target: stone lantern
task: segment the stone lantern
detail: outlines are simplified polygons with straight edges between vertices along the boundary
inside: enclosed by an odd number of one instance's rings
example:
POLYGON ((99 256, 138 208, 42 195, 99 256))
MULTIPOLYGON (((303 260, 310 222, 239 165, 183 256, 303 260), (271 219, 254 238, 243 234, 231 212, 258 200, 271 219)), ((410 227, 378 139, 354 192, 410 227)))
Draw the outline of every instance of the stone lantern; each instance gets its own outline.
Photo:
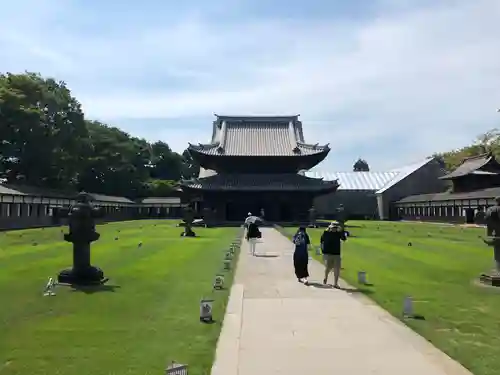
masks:
POLYGON ((312 228, 316 228, 317 226, 316 222, 317 218, 317 212, 314 206, 312 206, 309 210, 309 227, 312 228))
POLYGON ((485 214, 487 238, 483 239, 484 243, 493 248, 493 258, 495 266, 494 269, 489 272, 480 275, 480 281, 486 284, 499 287, 500 285, 500 197, 497 196, 495 205, 487 209, 486 214, 485 214))
POLYGON ((192 208, 188 205, 183 210, 184 231, 181 234, 181 236, 186 237, 195 237, 196 235, 194 231, 192 230, 192 226, 194 219, 194 212, 192 208))
POLYGON ((80 285, 99 285, 105 283, 108 279, 104 277, 103 271, 99 268, 91 265, 90 258, 91 243, 98 240, 101 235, 95 231, 95 218, 102 217, 102 211, 93 207, 90 203, 90 196, 85 193, 80 193, 76 199, 76 204, 70 207, 63 215, 69 218, 69 233, 64 234, 64 240, 73 244, 73 267, 61 271, 58 276, 58 282, 63 284, 80 285))
POLYGON ((167 368, 165 372, 166 375, 188 375, 188 366, 184 364, 180 364, 175 362, 172 362, 167 368))

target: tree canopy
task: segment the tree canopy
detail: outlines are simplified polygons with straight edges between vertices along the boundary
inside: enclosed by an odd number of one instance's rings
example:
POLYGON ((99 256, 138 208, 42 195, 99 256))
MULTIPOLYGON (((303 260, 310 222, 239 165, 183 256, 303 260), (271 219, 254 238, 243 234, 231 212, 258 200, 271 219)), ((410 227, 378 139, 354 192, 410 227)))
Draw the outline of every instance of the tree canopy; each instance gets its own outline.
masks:
POLYGON ((64 82, 44 77, 35 73, 13 74, 0 74, 0 177, 8 183, 66 190, 81 190, 97 193, 135 198, 146 196, 163 196, 172 194, 177 181, 184 177, 188 178, 195 175, 199 169, 191 159, 187 153, 181 155, 171 150, 167 143, 160 141, 153 143, 131 136, 119 129, 100 122, 86 119, 79 103, 64 82))
POLYGON ((440 153, 436 153, 432 155, 442 162, 446 170, 451 171, 460 165, 464 158, 476 156, 486 153, 491 152, 494 156, 500 160, 500 131, 497 129, 492 129, 478 136, 473 140, 471 144, 454 150, 440 153))

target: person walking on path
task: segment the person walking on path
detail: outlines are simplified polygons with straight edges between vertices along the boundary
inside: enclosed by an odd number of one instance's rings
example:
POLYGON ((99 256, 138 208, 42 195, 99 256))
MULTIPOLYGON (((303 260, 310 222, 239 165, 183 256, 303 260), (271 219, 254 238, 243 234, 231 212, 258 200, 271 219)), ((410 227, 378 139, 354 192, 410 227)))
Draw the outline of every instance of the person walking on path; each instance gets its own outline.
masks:
POLYGON ((250 222, 247 227, 246 238, 249 243, 249 247, 250 253, 253 257, 255 255, 256 247, 256 243, 259 237, 260 239, 261 237, 261 233, 256 223, 254 222, 250 222))
POLYGON ((320 241, 322 250, 325 269, 323 284, 327 284, 329 274, 333 269, 334 275, 334 288, 339 288, 338 282, 341 268, 341 241, 346 241, 346 235, 342 226, 337 222, 332 222, 324 232, 321 237, 320 241))
POLYGON ((293 237, 292 241, 295 245, 295 249, 293 257, 294 264, 295 274, 299 282, 303 282, 306 286, 308 283, 308 279, 309 275, 308 270, 308 261, 309 259, 308 248, 310 244, 310 239, 306 231, 305 227, 301 226, 293 237))

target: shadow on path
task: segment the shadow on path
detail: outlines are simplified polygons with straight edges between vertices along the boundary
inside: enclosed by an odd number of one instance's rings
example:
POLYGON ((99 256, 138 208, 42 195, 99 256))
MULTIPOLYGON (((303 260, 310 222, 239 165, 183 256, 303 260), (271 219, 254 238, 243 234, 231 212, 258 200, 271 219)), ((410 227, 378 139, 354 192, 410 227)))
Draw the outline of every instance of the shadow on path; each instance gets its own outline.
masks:
MULTIPOLYGON (((338 290, 344 291, 348 293, 361 293, 369 295, 374 293, 374 291, 369 289, 363 288, 362 288, 341 287, 337 289, 338 290)), ((331 284, 324 284, 316 282, 309 282, 308 285, 309 286, 320 289, 327 289, 336 290, 331 284)))
POLYGON ((254 256, 258 258, 276 258, 280 256, 276 254, 275 254, 255 254, 254 256))

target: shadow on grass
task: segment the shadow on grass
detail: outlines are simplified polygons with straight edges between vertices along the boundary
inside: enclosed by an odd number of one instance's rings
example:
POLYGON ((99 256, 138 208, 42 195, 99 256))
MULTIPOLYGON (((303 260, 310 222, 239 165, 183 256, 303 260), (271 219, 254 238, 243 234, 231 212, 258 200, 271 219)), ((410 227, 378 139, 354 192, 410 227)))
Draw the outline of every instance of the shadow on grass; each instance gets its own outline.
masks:
POLYGON ((424 321, 426 320, 424 316, 422 315, 414 314, 416 315, 413 315, 405 317, 405 319, 415 320, 419 320, 424 321))
POLYGON ((100 285, 88 286, 74 285, 70 285, 70 288, 75 292, 82 292, 86 294, 92 294, 100 292, 115 292, 117 289, 122 288, 118 285, 100 285))
POLYGON ((212 325, 217 323, 217 320, 213 319, 211 320, 201 320, 200 318, 200 323, 208 325, 212 325))
POLYGON ((364 288, 355 288, 345 287, 341 287, 340 290, 342 290, 348 293, 361 293, 366 295, 370 295, 375 293, 373 290, 364 288))

